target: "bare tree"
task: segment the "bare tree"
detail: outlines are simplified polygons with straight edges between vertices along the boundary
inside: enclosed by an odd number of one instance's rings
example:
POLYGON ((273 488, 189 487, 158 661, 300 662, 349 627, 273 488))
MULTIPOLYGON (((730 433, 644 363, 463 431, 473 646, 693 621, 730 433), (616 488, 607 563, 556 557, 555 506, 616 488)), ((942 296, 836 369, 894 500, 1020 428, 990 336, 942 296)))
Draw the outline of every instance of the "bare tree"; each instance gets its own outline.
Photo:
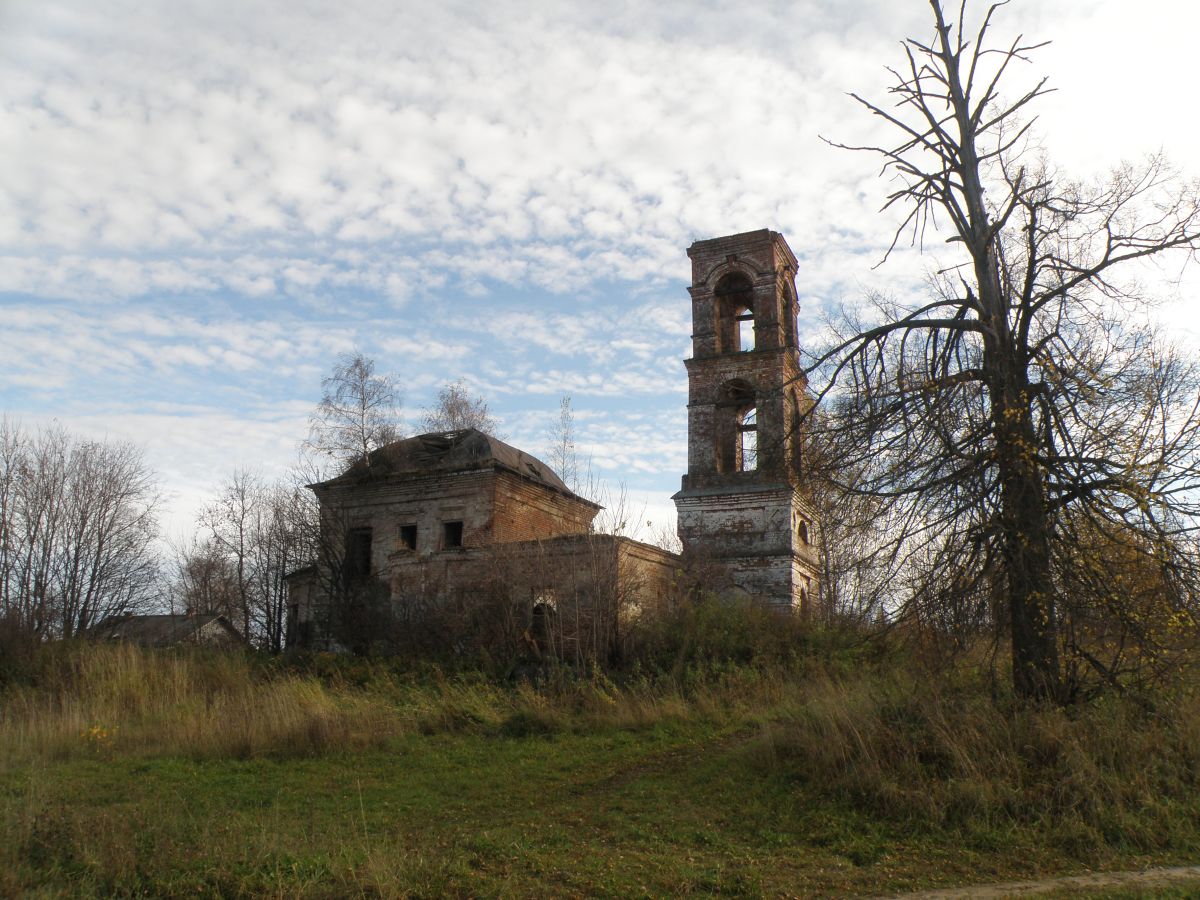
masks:
POLYGON ((259 475, 245 470, 238 470, 221 486, 215 499, 206 505, 200 513, 199 521, 209 540, 224 558, 232 579, 233 598, 231 620, 247 640, 251 639, 252 603, 251 588, 252 546, 256 512, 263 486, 259 475))
POLYGON ((266 648, 276 653, 283 648, 286 636, 288 590, 286 577, 292 571, 313 561, 318 553, 318 534, 317 511, 308 490, 280 480, 269 486, 264 498, 265 508, 259 520, 254 550, 255 594, 266 648))
POLYGON ((345 465, 360 461, 369 465, 370 452, 398 438, 399 393, 395 377, 389 373, 377 371, 375 361, 358 351, 339 357, 330 375, 322 380, 323 396, 311 418, 309 435, 306 446, 345 465))
POLYGON ((1176 250, 1192 257, 1200 246, 1200 188, 1177 178, 1161 158, 1118 167, 1107 180, 1076 182, 1060 177, 1031 150, 1027 110, 1047 89, 1043 78, 1005 100, 999 89, 1039 45, 1021 39, 993 46, 993 18, 1003 3, 992 4, 969 32, 963 0, 957 23, 947 19, 941 0, 930 0, 935 30, 931 41, 908 39, 887 106, 852 95, 896 134, 894 142, 855 148, 878 155, 895 185, 885 204, 906 213, 891 247, 907 236, 918 243, 939 232, 958 259, 932 277, 932 297, 905 305, 878 298, 812 366, 843 471, 854 473, 850 490, 879 499, 892 526, 891 552, 909 597, 972 597, 976 606, 998 599, 1006 612, 1014 689, 1025 697, 1066 699, 1061 651, 1075 653, 1060 617, 1070 572, 1087 563, 1070 540, 1080 521, 1089 523, 1094 533, 1136 535, 1127 545, 1172 562, 1180 576, 1196 574, 1186 539, 1195 525, 1200 452, 1195 364, 1159 347, 1152 330, 1130 322, 1145 301, 1124 271, 1138 260, 1176 250))
POLYGON ((207 610, 225 613, 251 643, 274 652, 283 649, 287 622, 287 574, 317 557, 315 513, 302 488, 287 481, 269 483, 256 473, 238 470, 221 486, 215 499, 202 510, 199 521, 206 538, 186 550, 179 562, 180 580, 179 591, 198 610, 206 601, 220 600, 220 608, 207 610))
POLYGON ((173 612, 224 615, 231 623, 239 620, 240 600, 236 576, 229 557, 213 539, 193 536, 188 543, 175 548, 175 575, 172 598, 173 612))
POLYGON ((549 431, 547 451, 551 466, 571 491, 595 500, 603 507, 592 524, 592 531, 599 534, 610 534, 637 539, 647 530, 649 542, 673 552, 679 552, 682 546, 677 534, 665 528, 654 529, 653 523, 646 518, 646 504, 636 505, 630 497, 627 485, 622 481, 614 488, 594 472, 589 458, 581 469, 578 458, 575 439, 574 414, 570 395, 564 395, 560 400, 558 417, 549 431))
POLYGON ((141 451, 131 444, 87 442, 76 445, 71 456, 65 508, 66 530, 57 576, 61 632, 65 637, 82 632, 107 615, 143 607, 151 600, 158 600, 159 562, 151 544, 158 534, 156 512, 159 499, 153 474, 147 469, 141 451))
POLYGON ((578 493, 580 486, 580 475, 575 440, 574 415, 571 395, 564 395, 560 400, 558 416, 548 433, 548 453, 550 465, 568 487, 574 492, 578 493))
POLYGON ((487 402, 481 395, 473 395, 463 379, 443 385, 438 393, 436 405, 425 409, 422 424, 423 430, 430 432, 454 431, 473 428, 489 435, 497 436, 498 422, 491 413, 487 402))
POLYGON ((18 535, 21 529, 18 514, 19 479, 22 457, 25 451, 25 438, 16 425, 5 416, 0 421, 0 616, 10 616, 17 603, 17 574, 19 555, 18 535))
POLYGON ((154 544, 157 533, 156 511, 159 498, 154 478, 137 447, 128 443, 81 441, 58 426, 28 434, 6 419, 0 422, 0 616, 34 637, 70 637, 82 633, 107 616, 143 610, 154 604, 160 572, 154 544))
MULTIPOLYGON (((847 623, 859 626, 870 625, 885 616, 892 585, 888 534, 892 532, 884 518, 884 504, 873 497, 860 495, 843 487, 818 478, 809 480, 809 498, 817 510, 821 527, 816 531, 821 569, 819 614, 827 624, 847 623)), ((811 440, 807 445, 809 468, 820 471, 820 465, 815 459, 815 448, 811 440)), ((841 472, 846 484, 855 485, 855 480, 849 473, 841 472)))

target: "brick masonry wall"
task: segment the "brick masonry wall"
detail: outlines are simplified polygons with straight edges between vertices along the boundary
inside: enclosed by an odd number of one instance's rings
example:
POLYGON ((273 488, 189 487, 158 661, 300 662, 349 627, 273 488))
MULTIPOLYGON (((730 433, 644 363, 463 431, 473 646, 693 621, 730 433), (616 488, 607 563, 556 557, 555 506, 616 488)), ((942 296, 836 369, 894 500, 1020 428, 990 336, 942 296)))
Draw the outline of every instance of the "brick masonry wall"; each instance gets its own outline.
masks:
POLYGON ((463 522, 462 546, 466 548, 586 532, 597 510, 585 502, 496 467, 470 471, 390 479, 327 488, 321 495, 330 547, 338 545, 338 536, 352 529, 368 528, 372 530, 372 571, 381 572, 398 556, 422 557, 445 550, 445 523, 463 522), (401 526, 416 526, 416 548, 410 551, 401 541, 401 526))
POLYGON ((561 535, 586 534, 597 512, 595 507, 580 500, 530 482, 507 471, 499 471, 494 485, 495 496, 493 540, 498 543, 544 539, 561 535))
POLYGON ((398 556, 392 560, 388 581, 396 614, 403 620, 406 604, 493 605, 500 597, 509 609, 509 641, 532 624, 534 605, 546 602, 557 611, 559 631, 573 654, 578 647, 586 654, 606 655, 617 648, 626 628, 643 610, 655 608, 669 595, 678 573, 679 557, 660 549, 612 535, 578 534, 542 540, 501 543, 489 547, 448 551, 425 558, 398 556))
POLYGON ((354 484, 326 489, 319 495, 325 516, 326 542, 335 549, 350 529, 368 528, 372 530, 372 571, 382 571, 391 555, 397 552, 426 555, 443 549, 445 522, 463 521, 463 546, 482 546, 491 542, 493 527, 493 486, 496 476, 493 470, 479 470, 354 484), (417 531, 416 551, 408 551, 401 542, 400 527, 415 524, 417 531))

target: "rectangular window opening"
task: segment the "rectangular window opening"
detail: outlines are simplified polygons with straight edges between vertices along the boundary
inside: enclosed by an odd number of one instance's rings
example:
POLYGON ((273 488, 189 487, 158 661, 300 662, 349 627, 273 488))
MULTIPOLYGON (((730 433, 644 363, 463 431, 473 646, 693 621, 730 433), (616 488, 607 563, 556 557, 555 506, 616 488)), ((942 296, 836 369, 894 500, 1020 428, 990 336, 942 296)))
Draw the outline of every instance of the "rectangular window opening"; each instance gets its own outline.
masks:
POLYGON ((736 316, 737 342, 739 351, 747 352, 755 350, 755 340, 754 315, 748 311, 743 314, 736 316))
POLYGON ((741 471, 755 471, 758 466, 757 437, 757 432, 753 430, 747 430, 742 432, 741 437, 741 471))
POLYGON ((463 521, 444 522, 444 529, 443 548, 455 548, 463 546, 463 521))
POLYGON ((417 527, 414 523, 409 525, 401 525, 399 528, 399 542, 401 547, 410 550, 416 550, 417 546, 417 527))
POLYGON ((347 585, 368 578, 371 572, 373 532, 371 528, 355 528, 350 530, 347 537, 346 552, 344 567, 344 575, 347 585))

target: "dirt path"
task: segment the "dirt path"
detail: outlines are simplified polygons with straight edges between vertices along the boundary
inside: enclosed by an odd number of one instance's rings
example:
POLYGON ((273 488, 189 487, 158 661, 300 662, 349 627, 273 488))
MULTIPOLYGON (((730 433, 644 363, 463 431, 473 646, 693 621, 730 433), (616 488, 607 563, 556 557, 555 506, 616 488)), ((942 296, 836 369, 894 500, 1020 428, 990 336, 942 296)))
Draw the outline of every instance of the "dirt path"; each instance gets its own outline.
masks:
POLYGON ((943 889, 896 895, 893 900, 950 900, 957 897, 966 900, 998 900, 1058 892, 1068 896, 1076 892, 1086 892, 1128 888, 1138 890, 1149 890, 1193 883, 1200 895, 1200 865, 1123 872, 1111 872, 979 886, 943 889))

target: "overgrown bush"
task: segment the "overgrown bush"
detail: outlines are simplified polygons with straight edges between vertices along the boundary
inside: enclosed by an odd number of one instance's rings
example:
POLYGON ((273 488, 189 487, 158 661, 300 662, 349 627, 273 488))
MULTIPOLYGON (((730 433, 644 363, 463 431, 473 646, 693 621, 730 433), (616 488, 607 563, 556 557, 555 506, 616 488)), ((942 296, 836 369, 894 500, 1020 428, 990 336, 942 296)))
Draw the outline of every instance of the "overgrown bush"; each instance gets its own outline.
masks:
POLYGON ((816 628, 802 617, 769 607, 750 599, 729 600, 701 595, 695 599, 685 598, 674 605, 641 617, 629 627, 625 663, 657 671, 684 672, 691 669, 725 665, 768 667, 806 665, 815 658, 825 662, 851 654, 872 651, 860 635, 850 632, 816 628))
POLYGON ((8 684, 28 681, 41 642, 32 634, 21 626, 17 618, 12 616, 0 615, 0 691, 8 684))

